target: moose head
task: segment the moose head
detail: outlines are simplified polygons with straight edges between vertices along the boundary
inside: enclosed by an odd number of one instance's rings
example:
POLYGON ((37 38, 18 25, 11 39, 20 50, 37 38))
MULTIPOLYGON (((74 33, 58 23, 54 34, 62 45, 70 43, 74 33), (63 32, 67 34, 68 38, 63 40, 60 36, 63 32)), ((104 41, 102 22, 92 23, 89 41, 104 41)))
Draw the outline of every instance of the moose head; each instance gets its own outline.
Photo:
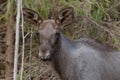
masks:
POLYGON ((23 8, 23 13, 25 22, 29 23, 30 24, 38 27, 39 39, 40 44, 39 49, 39 55, 42 60, 47 60, 51 58, 51 56, 53 53, 56 44, 59 40, 60 31, 61 31, 63 27, 71 23, 74 16, 74 9, 72 7, 68 7, 66 8, 65 8, 61 10, 57 13, 57 17, 54 19, 50 19, 44 20, 40 17, 39 16, 37 12, 36 14, 36 12, 32 10, 27 8, 23 8))

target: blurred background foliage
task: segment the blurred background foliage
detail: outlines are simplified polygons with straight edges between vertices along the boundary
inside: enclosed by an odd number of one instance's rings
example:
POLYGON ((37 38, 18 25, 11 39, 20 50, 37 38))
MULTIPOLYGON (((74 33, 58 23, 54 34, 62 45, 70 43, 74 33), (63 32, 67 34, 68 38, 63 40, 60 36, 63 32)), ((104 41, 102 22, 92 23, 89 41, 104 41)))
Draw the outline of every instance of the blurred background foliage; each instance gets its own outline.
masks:
MULTIPOLYGON (((75 19, 74 19, 72 24, 68 26, 64 27, 64 28, 63 32, 71 37, 71 38, 76 39, 83 37, 91 38, 96 40, 104 44, 108 45, 112 47, 120 50, 120 42, 119 44, 120 38, 120 1, 118 0, 34 0, 23 0, 23 7, 29 8, 35 10, 43 19, 47 19, 48 17, 49 12, 52 11, 53 13, 54 14, 57 9, 59 11, 61 8, 69 6, 73 7, 75 12, 75 19)), ((1 16, 0 15, 0 20, 7 21, 9 17, 10 9, 10 7, 14 5, 15 8, 16 6, 16 1, 18 0, 8 0, 7 3, 5 15, 1 16)), ((16 11, 15 9, 14 15, 16 15, 16 11)), ((28 29, 27 27, 26 29, 28 29)))
MULTIPOLYGON (((63 8, 69 6, 73 7, 75 12, 75 18, 73 19, 73 23, 72 23, 69 25, 64 27, 63 32, 66 35, 73 39, 78 39, 83 37, 85 38, 89 38, 97 41, 98 42, 104 44, 102 45, 107 45, 118 50, 120 50, 120 0, 23 0, 23 7, 32 9, 36 11, 43 19, 47 19, 50 11, 53 15, 51 16, 55 17, 55 13, 59 11, 63 8)), ((17 12, 16 4, 17 0, 1 0, 0 3, 0 24, 5 23, 7 23, 9 20, 11 9, 12 7, 14 10, 13 14, 14 16, 14 21, 16 18, 16 10, 17 12)), ((55 76, 53 71, 53 73, 52 73, 48 66, 47 66, 48 70, 48 72, 44 69, 47 67, 42 68, 43 72, 44 73, 40 72, 41 75, 44 75, 46 76, 43 78, 39 79, 41 80, 46 80, 49 75, 47 76, 46 73, 51 73, 51 77, 52 76, 55 76)), ((29 39, 26 39, 26 48, 25 53, 29 53, 29 48, 30 37, 28 37, 29 39)), ((38 44, 35 41, 35 45, 33 42, 33 48, 32 52, 35 53, 36 53, 37 49, 38 49, 36 45, 38 44)), ((36 66, 37 67, 32 67, 33 73, 35 73, 37 75, 39 74, 35 71, 39 71, 40 68, 36 66)), ((30 32, 29 26, 25 24, 25 31, 26 33, 30 32)), ((25 73, 24 71, 25 76, 26 76, 26 73, 28 73, 28 67, 27 63, 25 63, 25 73)), ((3 30, 6 30, 0 27, 0 35, 3 30)), ((52 80, 59 80, 59 78, 54 77, 54 79, 49 79, 52 80)), ((25 60, 25 62, 29 61, 28 60, 28 57, 26 57, 25 60)), ((38 64, 36 63, 31 64, 34 66, 38 64)), ((41 62, 41 66, 43 63, 43 65, 48 65, 41 62)), ((36 32, 36 26, 34 32, 36 32)), ((4 38, 0 38, 1 41, 4 38)), ((36 59, 33 59, 34 63, 35 62, 34 60, 36 59)), ((35 36, 35 34, 32 35, 35 36)), ((27 80, 26 78, 24 79, 27 80)), ((36 39, 35 37, 34 39, 36 39)))
POLYGON ((69 6, 73 7, 75 12, 75 18, 71 24, 65 27, 64 28, 63 32, 70 37, 74 39, 79 39, 77 38, 85 37, 89 38, 94 39, 106 45, 108 45, 114 48, 116 48, 120 50, 120 15, 120 1, 118 0, 35 0, 37 1, 31 0, 24 0, 23 2, 23 6, 29 8, 30 8, 38 12, 40 16, 44 19, 47 19, 50 11, 51 10, 53 14, 53 17, 57 9, 58 12, 61 8, 69 6))

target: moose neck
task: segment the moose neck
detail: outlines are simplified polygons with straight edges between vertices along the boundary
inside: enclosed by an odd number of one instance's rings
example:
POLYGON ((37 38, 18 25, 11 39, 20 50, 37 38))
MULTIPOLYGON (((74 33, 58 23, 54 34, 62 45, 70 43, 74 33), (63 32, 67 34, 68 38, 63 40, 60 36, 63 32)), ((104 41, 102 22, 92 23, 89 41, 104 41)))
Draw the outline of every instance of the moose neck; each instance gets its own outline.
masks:
POLYGON ((75 44, 72 40, 71 40, 65 36, 61 33, 60 32, 60 36, 58 44, 56 46, 57 49, 55 51, 53 55, 53 59, 52 60, 56 69, 60 75, 61 74, 64 75, 63 72, 64 71, 66 71, 63 69, 66 69, 66 65, 68 65, 69 64, 71 60, 70 61, 71 57, 70 55, 72 54, 69 52, 73 51, 71 50, 75 48, 73 48, 75 44))
POLYGON ((69 55, 68 51, 71 51, 73 48, 74 47, 75 43, 67 37, 63 35, 62 33, 60 33, 60 36, 58 41, 58 44, 57 43, 55 47, 56 47, 56 50, 55 50, 54 55, 56 57, 56 55, 60 55, 61 56, 63 54, 65 58, 65 54, 69 55), (63 53, 64 53, 64 54, 63 53))
POLYGON ((65 36, 61 33, 60 36, 60 42, 59 46, 60 48, 60 52, 63 52, 60 54, 65 53, 67 53, 69 55, 68 51, 71 51, 73 48, 75 44, 74 41, 73 41, 67 37, 65 36))

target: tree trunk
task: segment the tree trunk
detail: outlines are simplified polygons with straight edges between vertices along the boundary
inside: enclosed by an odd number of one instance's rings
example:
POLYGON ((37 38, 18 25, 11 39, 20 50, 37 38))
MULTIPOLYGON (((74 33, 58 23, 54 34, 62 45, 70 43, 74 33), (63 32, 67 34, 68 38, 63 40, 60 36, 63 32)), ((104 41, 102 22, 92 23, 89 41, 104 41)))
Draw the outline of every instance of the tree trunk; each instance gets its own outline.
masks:
POLYGON ((6 69, 6 76, 5 74, 6 80, 13 80, 12 76, 13 78, 13 60, 14 58, 13 57, 14 53, 13 55, 14 51, 14 29, 13 31, 15 22, 14 20, 13 13, 14 11, 12 6, 9 19, 6 26, 7 26, 6 39, 6 47, 7 45, 6 49, 6 53, 5 51, 6 57, 6 65, 5 63, 6 69))

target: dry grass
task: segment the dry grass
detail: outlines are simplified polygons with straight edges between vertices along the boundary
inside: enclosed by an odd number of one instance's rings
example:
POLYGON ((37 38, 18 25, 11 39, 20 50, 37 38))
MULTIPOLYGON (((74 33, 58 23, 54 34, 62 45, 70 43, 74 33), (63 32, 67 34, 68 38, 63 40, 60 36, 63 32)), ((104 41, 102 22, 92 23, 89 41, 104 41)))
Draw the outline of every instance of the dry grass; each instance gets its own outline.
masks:
MULTIPOLYGON (((32 79, 35 80, 61 80, 58 74, 53 67, 51 63, 52 62, 44 62, 39 59, 35 57, 33 57, 32 60, 31 71, 32 79)), ((25 69, 23 78, 25 78, 22 80, 29 80, 29 74, 30 76, 29 70, 30 70, 27 62, 25 65, 25 69)))

